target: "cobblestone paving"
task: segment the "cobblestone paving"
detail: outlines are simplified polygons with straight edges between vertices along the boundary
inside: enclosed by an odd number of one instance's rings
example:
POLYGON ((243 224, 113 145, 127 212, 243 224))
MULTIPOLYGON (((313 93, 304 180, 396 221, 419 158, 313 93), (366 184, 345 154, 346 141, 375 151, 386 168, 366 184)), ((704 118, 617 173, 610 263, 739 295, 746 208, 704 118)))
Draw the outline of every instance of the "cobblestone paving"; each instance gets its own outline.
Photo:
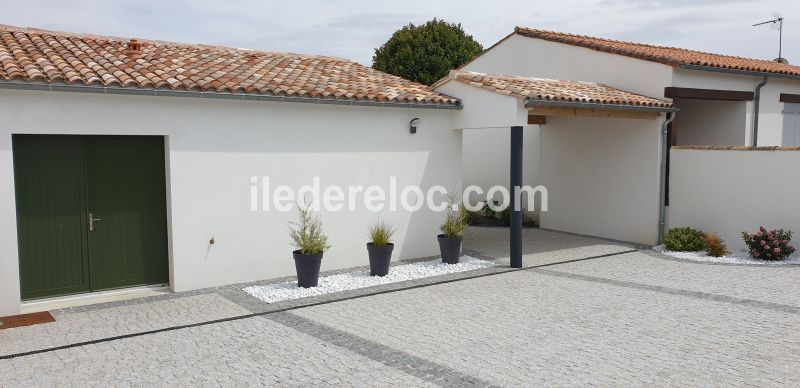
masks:
POLYGON ((312 321, 293 314, 285 313, 277 313, 266 318, 330 343, 350 350, 386 365, 394 367, 406 373, 439 385, 474 386, 491 386, 490 383, 454 370, 433 361, 426 360, 388 347, 377 342, 370 341, 312 321))
MULTIPOLYGON (((523 233, 523 266, 527 267, 560 262, 607 254, 611 254, 635 249, 632 244, 546 230, 531 228, 524 228, 523 233)), ((464 247, 498 259, 508 265, 509 230, 505 228, 481 227, 467 229, 464 236, 464 247)))
POLYGON ((800 315, 732 303, 549 275, 535 270, 477 279, 297 310, 293 314, 428 360, 435 360, 450 368, 499 385, 722 385, 791 386, 800 384, 800 333, 795 329, 800 315))
POLYGON ((9 387, 54 386, 73 384, 92 386, 229 386, 236 385, 299 386, 360 386, 364 385, 385 386, 433 386, 421 379, 261 317, 251 318, 107 342, 0 361, 0 385, 9 387))
MULTIPOLYGON (((110 385, 133 386, 171 385, 380 386, 466 386, 609 385, 613 386, 670 385, 800 386, 800 351, 798 269, 707 265, 669 260, 638 252, 511 272, 506 267, 473 273, 488 276, 431 285, 432 279, 408 284, 423 287, 372 295, 306 307, 302 303, 331 301, 335 296, 267 305, 242 293, 236 285, 115 305, 58 311, 56 323, 0 331, 0 355, 259 312, 265 315, 124 338, 0 360, 0 386, 110 385)), ((628 245, 545 231, 529 231, 527 237, 541 238, 539 245, 525 250, 527 266, 630 250, 628 245)), ((471 248, 494 255, 501 249, 495 243, 471 248)), ((398 284, 375 290, 392 291, 409 285, 398 284)), ((351 291, 337 297, 359 296, 351 291)))
POLYGON ((97 339, 147 331, 220 319, 250 313, 242 307, 216 294, 205 294, 180 298, 175 298, 130 306, 122 306, 93 311, 55 314, 56 322, 45 324, 5 330, 0 330, 0 355, 4 355, 54 347, 97 339))
POLYGON ((653 257, 648 252, 622 255, 576 263, 569 263, 550 268, 557 271, 591 276, 673 288, 790 305, 800 307, 800 265, 784 266, 750 266, 699 264, 653 257))

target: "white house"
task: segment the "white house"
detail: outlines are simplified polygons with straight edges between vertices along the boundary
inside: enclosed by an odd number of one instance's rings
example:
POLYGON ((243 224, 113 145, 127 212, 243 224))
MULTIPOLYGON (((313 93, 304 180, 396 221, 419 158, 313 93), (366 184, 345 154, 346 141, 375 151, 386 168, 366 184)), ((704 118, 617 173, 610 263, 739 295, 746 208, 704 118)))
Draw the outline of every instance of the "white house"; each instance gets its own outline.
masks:
POLYGON ((735 57, 518 27, 509 35, 435 85, 435 90, 461 98, 464 109, 455 114, 456 127, 464 130, 463 167, 465 185, 491 186, 508 182, 509 173, 509 126, 524 126, 524 184, 548 187, 549 211, 531 214, 545 228, 649 244, 656 244, 665 226, 677 226, 667 218, 673 213, 677 225, 694 220, 663 205, 669 203, 668 148, 675 145, 800 146, 800 67, 771 61, 735 57))
MULTIPOLYGON (((520 28, 430 88, 338 58, 84 35, 0 26, 0 182, 0 315, 16 314, 25 300, 167 282, 175 292, 294 274, 287 225, 297 214, 276 209, 274 188, 284 185, 296 191, 305 186, 362 187, 378 186, 388 191, 414 185, 424 189, 439 185, 451 190, 472 185, 546 186, 548 211, 533 213, 542 227, 647 244, 656 243, 664 228, 674 223, 730 223, 727 238, 750 219, 716 218, 714 214, 749 203, 748 195, 731 195, 738 173, 704 168, 697 164, 731 163, 758 172, 749 162, 768 168, 781 164, 800 172, 800 151, 772 156, 695 155, 693 148, 672 154, 681 177, 668 174, 670 145, 770 145, 789 150, 800 141, 800 68, 780 63, 520 28), (728 206, 717 208, 715 198, 696 203, 691 185, 702 185, 723 174, 725 183, 713 182, 728 206), (669 183, 681 186, 669 208, 669 183)), ((321 215, 333 247, 324 255, 323 270, 356 266, 366 263, 366 225, 378 218, 388 219, 397 227, 395 259, 435 255, 441 214, 428 208, 371 210, 357 204, 353 210, 322 210, 321 215)), ((791 224, 800 217, 784 216, 796 180, 788 179, 778 200, 748 212, 791 224)), ((512 212, 511 265, 521 265, 521 212, 512 212)))
MULTIPOLYGON (((0 26, 0 232, 0 316, 19 313, 20 301, 145 284, 167 284, 179 291, 295 274, 287 222, 297 218, 297 212, 263 211, 264 176, 272 189, 282 184, 298 190, 319 177, 321 185, 376 185, 389 190, 389 177, 396 176, 396 185, 461 187, 461 132, 453 129, 452 114, 461 108, 457 99, 434 92, 429 88, 339 58, 335 58, 61 33, 0 26), (257 211, 251 210, 251 192, 257 188, 257 211), (420 118, 416 134, 410 131, 409 122, 420 118)), ((424 207, 418 211, 366 211, 360 201, 355 211, 321 212, 323 224, 333 246, 323 260, 323 270, 365 265, 368 224, 377 218, 389 219, 397 228, 395 258, 423 257, 439 253, 436 237, 442 216, 424 207)))

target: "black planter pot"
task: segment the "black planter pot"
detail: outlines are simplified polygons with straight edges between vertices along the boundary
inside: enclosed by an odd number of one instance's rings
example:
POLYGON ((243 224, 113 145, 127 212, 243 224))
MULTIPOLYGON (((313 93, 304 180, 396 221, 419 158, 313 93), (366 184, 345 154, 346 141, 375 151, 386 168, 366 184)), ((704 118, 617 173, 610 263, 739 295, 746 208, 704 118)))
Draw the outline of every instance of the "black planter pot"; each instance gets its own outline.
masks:
POLYGON ((451 264, 455 264, 459 263, 459 259, 461 251, 463 237, 447 237, 441 233, 438 238, 442 260, 443 263, 451 264))
POLYGON ((308 288, 317 286, 318 284, 319 273, 321 264, 321 260, 323 256, 322 252, 317 254, 309 255, 302 254, 298 249, 293 254, 295 262, 297 277, 299 287, 308 288))
POLYGON ((367 247, 370 265, 370 276, 384 276, 388 274, 390 266, 391 257, 394 245, 393 243, 381 246, 374 245, 373 243, 367 243, 367 247))

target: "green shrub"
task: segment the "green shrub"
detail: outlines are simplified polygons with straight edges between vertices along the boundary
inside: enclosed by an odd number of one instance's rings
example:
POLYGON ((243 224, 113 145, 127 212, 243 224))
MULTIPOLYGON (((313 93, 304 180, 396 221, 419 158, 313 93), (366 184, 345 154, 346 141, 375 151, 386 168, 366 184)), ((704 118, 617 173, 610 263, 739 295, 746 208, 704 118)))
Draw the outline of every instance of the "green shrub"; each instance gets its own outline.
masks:
POLYGON ((712 233, 706 235, 703 241, 706 251, 709 256, 716 257, 721 257, 725 256, 728 252, 727 247, 722 239, 717 235, 712 233))
MULTIPOLYGON (((511 206, 506 206, 502 211, 496 211, 491 208, 487 202, 484 209, 487 215, 495 218, 499 220, 502 225, 506 226, 510 226, 511 206)), ((500 207, 501 202, 497 200, 491 200, 493 203, 493 207, 496 208, 500 207)))
POLYGON ((769 260, 781 260, 789 256, 795 252, 795 248, 790 244, 792 236, 792 232, 781 229, 768 231, 763 227, 759 227, 759 231, 753 235, 746 232, 742 232, 742 237, 748 248, 750 254, 754 259, 769 260))
POLYGON ((310 255, 321 253, 330 248, 328 241, 328 237, 322 233, 322 224, 320 218, 312 213, 309 203, 307 201, 304 205, 298 206, 300 218, 299 222, 291 222, 289 234, 293 242, 292 244, 299 250, 301 254, 310 255))
POLYGON ((509 205, 504 209, 500 212, 498 213, 498 217, 502 223, 503 225, 510 226, 511 214, 511 206, 509 205))
POLYGON ((375 50, 372 68, 426 85, 430 85, 448 75, 451 69, 457 68, 482 53, 483 48, 473 37, 465 32, 460 24, 448 23, 442 20, 434 19, 422 25, 410 24, 395 32, 387 42, 375 50))
POLYGON ((664 242, 667 250, 678 252, 687 252, 703 250, 704 246, 703 239, 706 235, 701 231, 687 227, 672 228, 664 235, 664 242))
POLYGON ((394 226, 388 223, 381 220, 373 222, 369 227, 369 231, 370 241, 376 246, 385 246, 392 243, 392 237, 395 231, 394 226))

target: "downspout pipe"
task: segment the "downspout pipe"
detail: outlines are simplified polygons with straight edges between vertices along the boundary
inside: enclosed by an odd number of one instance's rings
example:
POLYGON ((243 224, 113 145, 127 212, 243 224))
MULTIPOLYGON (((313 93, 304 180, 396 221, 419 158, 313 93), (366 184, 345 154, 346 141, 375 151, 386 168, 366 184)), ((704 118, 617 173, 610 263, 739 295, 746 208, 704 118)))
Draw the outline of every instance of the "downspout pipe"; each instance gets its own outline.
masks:
POLYGON ((759 121, 760 99, 761 90, 768 82, 769 77, 765 75, 760 83, 756 87, 754 93, 754 112, 753 117, 752 146, 758 146, 758 137, 759 121))
POLYGON ((660 169, 660 179, 659 202, 660 207, 658 233, 658 244, 663 243, 663 238, 666 227, 666 211, 665 196, 667 173, 667 161, 668 153, 670 152, 668 140, 668 127, 675 119, 677 112, 668 112, 662 125, 661 130, 661 134, 662 154, 660 160, 661 164, 660 169))

